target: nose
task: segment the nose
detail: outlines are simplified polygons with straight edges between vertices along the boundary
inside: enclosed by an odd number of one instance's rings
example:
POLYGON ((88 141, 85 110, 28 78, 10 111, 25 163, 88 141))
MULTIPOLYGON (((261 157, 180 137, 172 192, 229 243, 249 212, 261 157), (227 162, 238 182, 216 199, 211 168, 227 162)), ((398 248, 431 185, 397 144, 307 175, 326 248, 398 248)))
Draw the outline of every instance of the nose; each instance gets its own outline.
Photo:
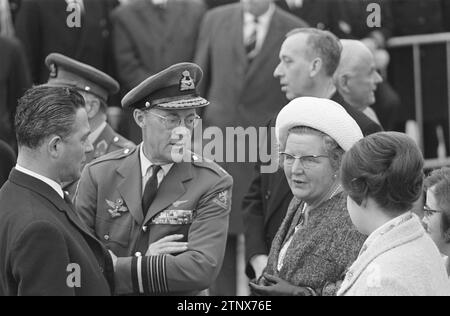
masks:
POLYGON ((294 163, 292 165, 291 170, 292 174, 299 174, 304 173, 304 168, 300 160, 301 159, 295 159, 294 163))
POLYGON ((282 76, 281 71, 281 63, 279 63, 275 69, 273 75, 276 78, 278 78, 282 76))
POLYGON ((378 84, 382 83, 384 81, 382 77, 377 70, 375 73, 375 83, 378 84))

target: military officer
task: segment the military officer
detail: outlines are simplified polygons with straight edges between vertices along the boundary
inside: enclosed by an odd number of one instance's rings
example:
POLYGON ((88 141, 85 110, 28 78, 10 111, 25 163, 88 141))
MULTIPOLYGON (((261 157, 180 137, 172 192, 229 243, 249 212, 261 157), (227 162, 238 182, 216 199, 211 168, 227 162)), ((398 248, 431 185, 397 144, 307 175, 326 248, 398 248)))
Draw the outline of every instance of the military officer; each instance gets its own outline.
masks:
POLYGON ((180 63, 172 66, 146 80, 126 95, 122 101, 123 108, 134 108, 134 119, 142 131, 143 143, 135 149, 111 153, 89 164, 83 172, 75 199, 76 208, 83 220, 112 253, 115 264, 116 278, 116 294, 173 295, 199 295, 212 284, 221 268, 226 244, 231 203, 232 177, 216 164, 205 160, 187 150, 186 144, 190 143, 191 133, 199 119, 195 109, 207 106, 210 102, 197 95, 196 88, 202 77, 201 67, 191 63, 180 63))
MULTIPOLYGON (((75 87, 85 99, 86 108, 91 132, 89 139, 93 146, 94 150, 86 155, 86 164, 108 153, 122 149, 133 149, 136 145, 115 132, 107 122, 107 102, 108 96, 115 94, 119 91, 119 83, 108 75, 86 64, 80 62, 58 53, 53 53, 47 56, 45 62, 50 72, 48 83, 50 85, 75 87)), ((74 181, 63 186, 64 190, 68 192, 70 197, 73 198, 78 181, 74 181)))

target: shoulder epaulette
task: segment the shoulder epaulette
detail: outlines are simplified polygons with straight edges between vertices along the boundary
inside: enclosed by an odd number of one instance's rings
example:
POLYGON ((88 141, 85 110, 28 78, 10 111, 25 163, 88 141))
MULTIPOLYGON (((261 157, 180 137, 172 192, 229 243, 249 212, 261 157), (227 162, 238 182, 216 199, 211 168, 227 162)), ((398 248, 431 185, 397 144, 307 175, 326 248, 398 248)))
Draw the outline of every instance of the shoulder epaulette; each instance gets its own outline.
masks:
POLYGON ((122 159, 134 153, 137 147, 136 147, 132 149, 128 148, 121 149, 104 155, 93 161, 88 164, 88 166, 92 166, 101 163, 106 162, 104 161, 118 160, 122 159))
POLYGON ((219 175, 220 176, 224 176, 229 175, 228 172, 219 165, 213 161, 209 159, 200 156, 194 153, 192 153, 192 164, 198 167, 207 168, 213 171, 219 175))

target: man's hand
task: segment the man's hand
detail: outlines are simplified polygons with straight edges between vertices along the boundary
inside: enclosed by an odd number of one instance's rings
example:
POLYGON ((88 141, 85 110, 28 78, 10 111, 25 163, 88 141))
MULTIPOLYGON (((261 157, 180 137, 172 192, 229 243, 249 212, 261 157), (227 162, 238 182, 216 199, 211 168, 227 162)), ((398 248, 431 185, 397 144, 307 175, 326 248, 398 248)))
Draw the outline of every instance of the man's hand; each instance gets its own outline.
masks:
POLYGON ((163 238, 151 244, 146 252, 146 256, 153 256, 163 254, 167 254, 180 253, 186 251, 188 248, 188 242, 178 242, 175 240, 180 240, 185 236, 181 235, 171 235, 163 238))
POLYGON ((260 296, 311 296, 312 294, 308 289, 300 287, 295 286, 286 281, 274 276, 272 276, 265 274, 260 282, 267 285, 260 285, 252 283, 249 283, 251 289, 253 294, 260 296))
POLYGON ((266 255, 255 255, 250 259, 250 263, 253 268, 255 272, 256 279, 259 279, 261 276, 264 270, 267 265, 268 260, 268 256, 266 255))

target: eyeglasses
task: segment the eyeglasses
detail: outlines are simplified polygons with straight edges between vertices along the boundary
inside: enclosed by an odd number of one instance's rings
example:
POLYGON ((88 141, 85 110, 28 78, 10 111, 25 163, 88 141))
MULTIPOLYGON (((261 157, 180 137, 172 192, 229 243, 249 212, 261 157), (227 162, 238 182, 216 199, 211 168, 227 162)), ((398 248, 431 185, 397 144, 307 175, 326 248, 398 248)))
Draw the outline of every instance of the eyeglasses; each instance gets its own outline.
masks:
POLYGON ((429 207, 425 205, 423 208, 425 218, 426 217, 430 217, 434 215, 435 214, 443 213, 443 211, 434 210, 429 208, 429 207))
MULTIPOLYGON (((152 112, 147 112, 163 120, 165 127, 170 130, 180 126, 182 121, 182 119, 178 117, 176 117, 162 116, 152 112)), ((187 128, 192 129, 196 127, 201 119, 200 116, 196 115, 192 115, 184 119, 184 124, 187 128)))
POLYGON ((318 165, 320 161, 319 158, 329 158, 329 156, 321 155, 315 155, 297 156, 284 152, 280 152, 280 154, 283 158, 285 163, 288 165, 293 165, 295 161, 295 160, 299 160, 304 169, 309 169, 313 168, 318 165))

